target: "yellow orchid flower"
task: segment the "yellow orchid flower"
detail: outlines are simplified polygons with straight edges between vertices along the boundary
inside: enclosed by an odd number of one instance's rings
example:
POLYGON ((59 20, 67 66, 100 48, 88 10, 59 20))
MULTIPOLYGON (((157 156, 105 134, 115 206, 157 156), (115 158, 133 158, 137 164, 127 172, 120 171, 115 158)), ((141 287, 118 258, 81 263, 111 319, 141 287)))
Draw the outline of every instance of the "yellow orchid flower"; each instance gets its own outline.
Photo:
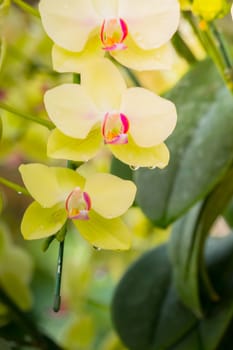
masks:
POLYGON ((130 245, 131 237, 129 230, 119 217, 126 212, 133 202, 136 194, 136 187, 133 182, 121 179, 110 174, 97 173, 87 177, 86 179, 76 172, 70 169, 57 167, 50 167, 40 164, 24 164, 19 167, 22 178, 27 189, 35 201, 27 208, 22 221, 21 228, 24 238, 29 240, 43 238, 56 234, 62 227, 68 218, 72 221, 82 236, 94 246, 105 249, 128 249, 130 245))
POLYGON ((117 68, 108 59, 101 59, 88 65, 82 74, 82 84, 64 84, 47 91, 44 98, 45 106, 49 116, 57 128, 52 133, 48 141, 48 156, 55 158, 61 158, 79 161, 86 161, 94 157, 104 142, 114 155, 123 162, 135 167, 155 167, 164 168, 169 162, 169 151, 163 142, 171 133, 175 127, 177 118, 176 109, 173 103, 144 88, 136 87, 127 88, 125 82, 117 68))
POLYGON ((167 68, 171 63, 171 51, 165 46, 177 29, 180 15, 179 2, 176 0, 164 0, 160 2, 157 0, 148 0, 144 1, 134 0, 110 0, 106 1, 100 0, 41 0, 39 6, 42 22, 46 32, 55 44, 53 51, 53 60, 54 68, 60 72, 65 71, 80 72, 84 63, 93 55, 103 55, 107 50, 117 61, 126 66, 138 70, 147 70, 167 68))

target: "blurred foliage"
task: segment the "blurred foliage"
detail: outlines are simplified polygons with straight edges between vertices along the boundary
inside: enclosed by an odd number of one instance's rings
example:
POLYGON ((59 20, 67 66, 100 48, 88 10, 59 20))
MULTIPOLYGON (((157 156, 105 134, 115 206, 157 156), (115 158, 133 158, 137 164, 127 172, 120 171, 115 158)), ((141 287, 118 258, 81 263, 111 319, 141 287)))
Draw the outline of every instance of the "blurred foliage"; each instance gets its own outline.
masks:
POLYGON ((232 149, 233 145, 232 135, 233 131, 233 121, 231 117, 233 110, 233 103, 232 96, 224 85, 211 61, 207 60, 196 65, 166 96, 176 103, 178 111, 178 122, 175 130, 167 142, 171 153, 170 164, 163 170, 155 170, 141 169, 135 173, 135 178, 138 189, 137 202, 149 218, 154 221, 157 225, 165 227, 176 219, 196 202, 210 191, 228 169, 233 159, 232 149), (205 75, 205 83, 203 83, 203 75, 205 75), (193 86, 191 90, 187 87, 193 86))

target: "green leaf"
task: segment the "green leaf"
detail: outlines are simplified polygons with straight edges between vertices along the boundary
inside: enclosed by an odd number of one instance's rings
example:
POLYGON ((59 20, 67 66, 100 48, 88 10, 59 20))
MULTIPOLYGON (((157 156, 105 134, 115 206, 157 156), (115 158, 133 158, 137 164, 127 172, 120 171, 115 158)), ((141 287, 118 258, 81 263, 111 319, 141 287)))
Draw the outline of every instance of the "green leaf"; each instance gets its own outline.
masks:
POLYGON ((126 164, 117 159, 118 158, 113 157, 112 159, 110 172, 114 175, 115 175, 122 178, 126 180, 132 180, 133 176, 132 174, 133 170, 126 164))
POLYGON ((174 225, 170 246, 170 255, 174 273, 174 279, 177 290, 182 302, 198 315, 202 315, 202 305, 200 295, 200 277, 205 285, 208 296, 214 301, 218 298, 210 283, 203 260, 204 252, 204 243, 211 226, 217 217, 222 211, 233 195, 233 184, 232 180, 233 174, 232 168, 225 176, 223 180, 209 195, 204 202, 197 205, 174 225))
POLYGON ((224 213, 223 214, 225 219, 230 227, 233 227, 233 197, 226 209, 224 213))
POLYGON ((137 202, 148 217, 158 225, 164 227, 171 223, 210 191, 222 177, 233 160, 233 120, 232 116, 233 110, 233 103, 232 96, 223 84, 213 64, 209 60, 200 63, 184 77, 170 93, 166 96, 176 104, 178 112, 178 125, 167 143, 171 153, 171 158, 168 167, 163 170, 140 169, 135 174, 135 178, 138 189, 137 202))
POLYGON ((203 319, 198 318, 180 302, 173 284, 171 265, 167 255, 166 246, 162 246, 147 253, 135 263, 130 268, 120 282, 116 290, 112 306, 112 317, 116 328, 122 340, 130 350, 162 350, 166 349, 193 350, 201 349, 210 350, 216 349, 222 339, 233 316, 233 301, 231 296, 233 291, 232 277, 233 269, 233 234, 223 238, 210 238, 206 250, 206 258, 212 281, 218 290, 222 297, 218 303, 209 304, 208 312, 203 319), (222 271, 227 271, 223 275, 222 271))

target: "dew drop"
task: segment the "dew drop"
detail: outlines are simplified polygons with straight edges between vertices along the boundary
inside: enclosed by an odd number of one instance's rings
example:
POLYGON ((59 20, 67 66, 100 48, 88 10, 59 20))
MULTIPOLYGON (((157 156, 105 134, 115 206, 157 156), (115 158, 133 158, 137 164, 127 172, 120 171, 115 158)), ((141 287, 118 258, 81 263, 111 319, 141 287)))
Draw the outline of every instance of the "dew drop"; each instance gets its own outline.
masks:
POLYGON ((98 251, 101 251, 101 248, 97 247, 98 246, 93 246, 94 249, 98 251))
POLYGON ((20 192, 16 192, 20 195, 23 193, 19 191, 20 192))
POLYGON ((139 169, 141 167, 137 166, 130 165, 131 170, 135 171, 139 169))
POLYGON ((156 166, 151 166, 147 168, 151 170, 156 169, 156 166))

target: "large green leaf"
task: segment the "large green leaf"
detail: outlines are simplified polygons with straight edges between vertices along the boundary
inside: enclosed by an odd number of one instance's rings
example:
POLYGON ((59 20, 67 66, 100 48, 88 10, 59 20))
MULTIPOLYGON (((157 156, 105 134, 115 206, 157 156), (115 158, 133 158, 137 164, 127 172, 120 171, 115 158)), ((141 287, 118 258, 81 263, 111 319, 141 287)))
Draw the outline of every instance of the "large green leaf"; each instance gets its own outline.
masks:
POLYGON ((222 211, 233 195, 233 171, 231 168, 224 177, 220 184, 216 186, 203 202, 198 204, 183 217, 175 223, 172 234, 170 248, 170 255, 173 269, 175 284, 179 295, 182 301, 194 312, 198 315, 202 315, 202 306, 200 292, 200 278, 204 283, 209 298, 215 301, 218 297, 211 285, 203 262, 204 243, 211 226, 215 220, 222 211))
POLYGON ((178 124, 173 134, 168 140, 167 144, 171 152, 171 158, 168 167, 163 170, 157 170, 141 169, 136 172, 135 178, 138 189, 137 202, 148 217, 158 225, 164 227, 176 219, 195 203, 206 195, 222 177, 233 160, 233 101, 232 96, 224 86, 213 64, 209 61, 205 61, 196 65, 177 85, 167 96, 176 104, 178 112, 178 124))
POLYGON ((133 176, 132 177, 133 170, 126 164, 121 162, 121 161, 114 157, 112 157, 111 166, 110 172, 115 175, 127 180, 132 180, 133 176))
POLYGON ((221 296, 219 303, 209 304, 208 312, 203 319, 198 318, 180 302, 173 284, 171 266, 167 254, 166 246, 162 246, 149 252, 132 265, 119 284, 116 290, 112 306, 112 317, 116 328, 122 340, 130 350, 163 350, 167 349, 186 350, 215 350, 220 343, 233 316, 233 302, 232 298, 233 286, 233 233, 225 238, 210 238, 206 250, 206 258, 212 282, 221 296))

